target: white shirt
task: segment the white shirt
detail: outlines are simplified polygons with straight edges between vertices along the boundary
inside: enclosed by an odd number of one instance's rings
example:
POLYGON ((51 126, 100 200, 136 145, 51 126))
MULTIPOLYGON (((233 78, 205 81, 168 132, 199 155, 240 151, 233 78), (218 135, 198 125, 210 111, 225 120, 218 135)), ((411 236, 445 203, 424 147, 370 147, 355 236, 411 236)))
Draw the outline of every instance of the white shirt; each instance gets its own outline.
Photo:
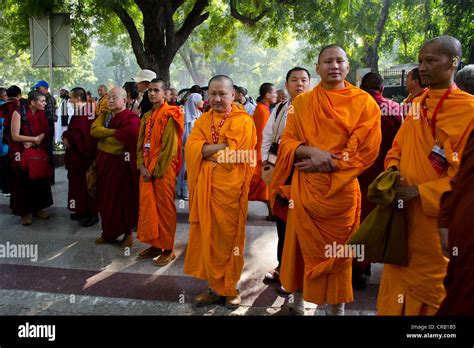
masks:
POLYGON ((256 108, 256 106, 249 101, 247 101, 244 105, 244 107, 246 111, 249 115, 253 116, 254 112, 256 108))
POLYGON ((198 93, 193 93, 191 94, 190 94, 184 106, 185 118, 185 123, 194 123, 194 121, 203 113, 197 108, 197 104, 202 101, 202 96, 198 93))
POLYGON ((288 100, 282 103, 278 103, 273 109, 268 120, 263 132, 262 144, 261 149, 262 157, 262 161, 266 161, 268 158, 270 148, 273 142, 279 143, 282 134, 285 128, 287 119, 288 109, 291 103, 288 100), (276 115, 277 111, 279 111, 279 115, 276 115), (279 105, 283 105, 281 109, 279 105))
POLYGON ((57 116, 57 120, 55 123, 55 128, 54 139, 56 143, 58 142, 62 142, 62 135, 65 130, 67 130, 67 126, 62 127, 61 124, 61 117, 63 113, 63 108, 65 112, 67 109, 68 120, 68 124, 70 123, 71 119, 71 118, 74 114, 74 106, 69 101, 69 99, 63 99, 62 98, 59 109, 58 107, 56 111, 57 116))

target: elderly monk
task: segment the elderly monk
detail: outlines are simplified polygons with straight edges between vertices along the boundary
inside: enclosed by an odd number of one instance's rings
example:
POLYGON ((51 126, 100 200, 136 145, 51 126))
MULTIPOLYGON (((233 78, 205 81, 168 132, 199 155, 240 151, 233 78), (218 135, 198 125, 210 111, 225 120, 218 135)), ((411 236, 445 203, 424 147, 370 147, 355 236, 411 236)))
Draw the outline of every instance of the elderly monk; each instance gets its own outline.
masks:
POLYGON ((253 119, 244 111, 232 103, 234 96, 233 82, 228 76, 219 75, 210 79, 208 93, 211 109, 197 119, 185 147, 190 197, 190 226, 189 239, 184 267, 184 272, 195 277, 207 280, 210 289, 198 295, 195 299, 195 306, 204 306, 225 300, 226 308, 237 308, 240 304, 240 296, 236 287, 241 275, 244 263, 244 248, 249 186, 256 163, 255 147, 257 140, 256 130, 253 119))
POLYGON ((153 105, 153 109, 145 113, 142 118, 137 150, 137 167, 140 172, 139 195, 140 201, 137 234, 138 239, 151 246, 138 254, 140 259, 153 258, 159 256, 155 262, 156 266, 164 266, 171 262, 175 257, 173 249, 176 230, 177 216, 175 204, 175 194, 176 178, 182 167, 182 137, 184 125, 184 113, 178 106, 169 106, 165 99, 166 81, 157 78, 151 81, 148 91, 149 98, 153 105))
POLYGON ((458 170, 465 145, 473 128, 474 106, 473 97, 457 88, 454 82, 454 77, 462 54, 459 40, 449 36, 442 36, 426 41, 419 53, 419 70, 423 85, 428 86, 428 90, 419 97, 414 99, 409 115, 397 134, 385 161, 385 167, 389 169, 399 171, 402 178, 402 185, 398 188, 397 199, 406 211, 408 240, 407 241, 408 267, 385 264, 379 291, 377 308, 380 315, 432 315, 436 313, 445 295, 443 284, 448 260, 442 253, 438 225, 441 195, 451 188, 450 181, 458 170))
POLYGON ((380 108, 369 94, 344 81, 350 69, 346 52, 340 46, 331 45, 324 48, 319 55, 316 70, 322 81, 313 89, 296 97, 292 103, 293 109, 288 115, 286 127, 282 137, 273 178, 270 187, 272 206, 277 195, 289 200, 289 206, 280 277, 282 286, 293 293, 289 301, 274 315, 301 315, 305 313, 304 300, 318 304, 331 304, 328 314, 343 315, 345 303, 353 301, 351 281, 351 253, 338 254, 332 246, 343 246, 359 224, 361 199, 357 178, 364 170, 372 165, 377 157, 381 140, 380 121, 380 108))
POLYGON ((96 117, 98 117, 102 114, 107 114, 111 111, 110 110, 108 106, 108 100, 107 87, 104 85, 100 85, 97 90, 99 97, 99 99, 96 105, 95 111, 96 117))
POLYGON ((136 159, 137 143, 140 124, 140 120, 136 114, 126 108, 127 94, 123 88, 114 88, 109 91, 108 100, 108 106, 111 112, 107 114, 103 113, 95 120, 91 127, 91 135, 98 139, 96 163, 97 173, 97 190, 98 208, 100 215, 102 227, 102 236, 96 240, 96 244, 102 244, 114 241, 120 236, 124 235, 122 245, 125 248, 133 245, 132 228, 136 227, 138 218, 138 175, 136 165, 136 159))

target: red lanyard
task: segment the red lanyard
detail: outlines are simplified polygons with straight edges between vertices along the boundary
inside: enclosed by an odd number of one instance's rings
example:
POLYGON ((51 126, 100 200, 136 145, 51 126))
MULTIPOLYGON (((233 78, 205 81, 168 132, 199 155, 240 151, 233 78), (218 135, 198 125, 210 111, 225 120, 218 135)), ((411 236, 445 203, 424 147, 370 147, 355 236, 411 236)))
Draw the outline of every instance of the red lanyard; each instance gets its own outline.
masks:
POLYGON ((216 132, 216 130, 214 122, 214 114, 212 114, 211 123, 211 132, 214 145, 215 144, 219 143, 218 142, 221 128, 223 125, 231 110, 231 108, 225 115, 221 121, 217 130, 216 132))
POLYGON ((427 112, 426 99, 427 96, 423 99, 422 104, 422 108, 423 114, 425 119, 431 127, 432 136, 436 141, 435 129, 437 117, 437 115, 443 103, 447 98, 448 96, 455 87, 457 88, 457 84, 453 83, 442 96, 439 101, 435 109, 432 116, 431 121, 428 120, 427 112))
POLYGON ((151 114, 148 120, 147 119, 146 129, 147 131, 145 135, 144 143, 145 151, 145 156, 149 155, 153 128, 155 120, 156 119, 152 116, 155 112, 159 112, 164 105, 163 103, 158 110, 151 110, 151 114))

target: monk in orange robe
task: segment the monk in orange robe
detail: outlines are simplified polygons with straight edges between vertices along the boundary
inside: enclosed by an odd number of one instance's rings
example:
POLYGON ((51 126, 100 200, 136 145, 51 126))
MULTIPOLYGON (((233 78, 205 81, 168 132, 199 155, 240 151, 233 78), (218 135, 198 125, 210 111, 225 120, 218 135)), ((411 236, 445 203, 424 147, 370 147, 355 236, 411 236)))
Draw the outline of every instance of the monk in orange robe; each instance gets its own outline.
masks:
POLYGON ((331 45, 324 48, 319 55, 316 69, 322 81, 312 90, 296 97, 292 103, 293 109, 288 115, 286 127, 282 137, 270 190, 272 206, 277 195, 290 200, 280 276, 280 280, 284 288, 292 292, 289 302, 273 315, 301 315, 305 313, 304 300, 318 304, 331 304, 329 314, 340 315, 344 314, 344 303, 353 301, 351 278, 351 253, 339 254, 335 247, 342 247, 358 226, 360 218, 361 195, 357 178, 364 170, 372 165, 377 157, 381 140, 380 110, 374 99, 367 93, 345 81, 349 68, 349 62, 345 51, 340 46, 331 45))
POLYGON ((399 171, 402 178, 402 184, 397 191, 397 198, 406 210, 408 239, 407 243, 408 267, 385 264, 379 291, 377 307, 379 315, 435 315, 445 295, 443 284, 448 260, 442 253, 438 224, 441 194, 451 189, 450 181, 458 170, 465 145, 473 128, 474 108, 473 97, 457 88, 454 82, 454 76, 462 54, 460 42, 451 36, 442 36, 427 41, 419 52, 419 70, 423 85, 428 86, 428 90, 419 97, 414 99, 409 115, 397 134, 385 161, 385 168, 399 171))
POLYGON ((427 90, 422 84, 418 68, 414 68, 407 74, 406 85, 406 89, 409 93, 408 98, 404 99, 401 106, 402 108, 402 113, 404 117, 408 114, 412 103, 415 98, 420 96, 427 90))
POLYGON ((184 267, 184 272, 197 278, 207 280, 210 289, 198 295, 195 299, 195 306, 203 306, 224 301, 227 308, 235 308, 240 305, 241 299, 236 287, 243 269, 244 259, 245 228, 247 217, 248 195, 251 180, 256 163, 255 147, 257 140, 255 125, 251 117, 233 103, 234 97, 233 82, 228 76, 219 75, 210 79, 208 93, 211 109, 203 114, 197 120, 185 146, 185 157, 187 168, 190 198, 189 219, 190 224, 189 239, 184 267))
POLYGON ((103 114, 109 114, 110 110, 108 104, 108 98, 107 87, 104 85, 100 85, 97 91, 100 98, 96 104, 95 109, 96 117, 100 117, 103 114))
POLYGON ((260 86, 259 95, 259 101, 253 115, 253 117, 257 131, 257 166, 251 181, 249 196, 249 201, 261 201, 267 203, 269 213, 266 219, 272 221, 273 219, 271 209, 269 203, 269 190, 262 178, 262 160, 261 147, 263 139, 263 131, 267 123, 271 113, 270 110, 270 106, 276 102, 278 96, 277 91, 273 84, 269 83, 265 83, 260 86))
POLYGON ((177 220, 175 202, 175 194, 176 178, 182 167, 182 137, 184 125, 184 113, 179 107, 168 105, 165 99, 166 81, 159 79, 155 79, 151 81, 148 93, 150 100, 153 104, 153 109, 144 114, 141 120, 140 132, 137 149, 137 167, 140 172, 139 195, 139 219, 137 231, 137 236, 139 240, 152 246, 139 253, 139 259, 153 258, 159 256, 155 262, 156 266, 165 266, 175 258, 173 251, 177 220))

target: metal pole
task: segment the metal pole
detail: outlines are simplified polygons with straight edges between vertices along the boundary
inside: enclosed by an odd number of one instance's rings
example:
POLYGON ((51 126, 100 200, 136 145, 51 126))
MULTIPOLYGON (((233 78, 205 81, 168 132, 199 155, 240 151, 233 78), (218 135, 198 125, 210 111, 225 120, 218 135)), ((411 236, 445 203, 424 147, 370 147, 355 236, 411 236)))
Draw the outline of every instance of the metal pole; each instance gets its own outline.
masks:
POLYGON ((52 31, 51 14, 48 14, 48 46, 49 66, 49 79, 50 93, 53 97, 54 95, 53 80, 53 58, 52 53, 53 55, 52 42, 52 31))

